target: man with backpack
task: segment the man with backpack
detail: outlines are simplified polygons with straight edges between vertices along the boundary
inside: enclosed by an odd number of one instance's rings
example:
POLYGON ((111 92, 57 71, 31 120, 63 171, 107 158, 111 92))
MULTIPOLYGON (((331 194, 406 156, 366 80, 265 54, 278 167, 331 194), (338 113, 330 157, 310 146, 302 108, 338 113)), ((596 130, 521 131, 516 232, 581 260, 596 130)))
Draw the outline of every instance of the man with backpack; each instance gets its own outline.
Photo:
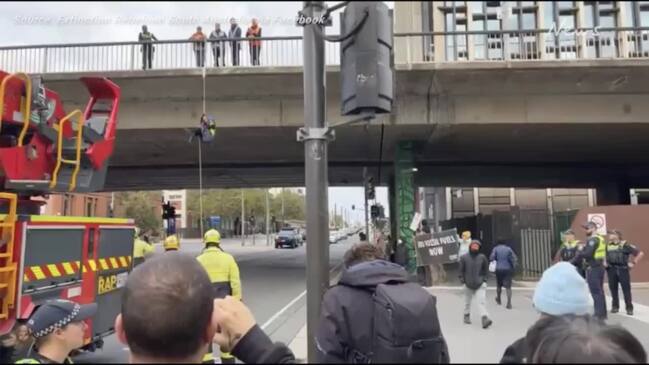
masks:
POLYGON ((384 260, 381 249, 370 243, 361 243, 353 246, 345 255, 344 261, 345 267, 338 285, 330 288, 323 297, 320 321, 316 335, 318 363, 450 363, 447 346, 442 334, 436 308, 436 298, 417 284, 408 282, 408 274, 401 266, 384 260))

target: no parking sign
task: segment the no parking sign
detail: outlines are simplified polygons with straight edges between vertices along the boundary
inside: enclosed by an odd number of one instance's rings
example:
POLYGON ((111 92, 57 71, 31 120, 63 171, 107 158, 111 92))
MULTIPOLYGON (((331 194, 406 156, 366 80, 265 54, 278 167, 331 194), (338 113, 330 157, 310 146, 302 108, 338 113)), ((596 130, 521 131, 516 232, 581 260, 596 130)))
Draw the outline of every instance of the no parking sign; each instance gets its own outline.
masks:
POLYGON ((597 233, 602 235, 606 235, 607 233, 606 216, 604 213, 597 213, 593 214, 588 214, 588 221, 590 222, 594 222, 597 226, 597 233))

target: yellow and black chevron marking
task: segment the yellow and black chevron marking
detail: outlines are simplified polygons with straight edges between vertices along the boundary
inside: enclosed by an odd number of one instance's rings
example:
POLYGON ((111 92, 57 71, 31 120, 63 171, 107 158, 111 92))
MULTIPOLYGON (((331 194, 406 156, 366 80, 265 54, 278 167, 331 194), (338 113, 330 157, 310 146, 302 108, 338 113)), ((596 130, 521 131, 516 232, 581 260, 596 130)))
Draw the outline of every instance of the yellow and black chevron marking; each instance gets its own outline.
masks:
POLYGON ((92 259, 85 261, 82 266, 80 261, 72 261, 26 267, 24 271, 23 281, 27 282, 78 274, 80 269, 84 272, 91 272, 104 271, 114 269, 128 268, 131 264, 132 256, 120 256, 118 257, 101 258, 96 260, 92 259))

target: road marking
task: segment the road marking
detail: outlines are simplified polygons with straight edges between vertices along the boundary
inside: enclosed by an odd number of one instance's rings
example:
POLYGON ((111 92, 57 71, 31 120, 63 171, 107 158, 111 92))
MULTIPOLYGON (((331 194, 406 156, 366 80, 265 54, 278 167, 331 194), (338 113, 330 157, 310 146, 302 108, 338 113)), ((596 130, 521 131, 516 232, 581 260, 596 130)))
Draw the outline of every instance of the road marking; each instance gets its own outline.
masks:
POLYGON ((276 313, 260 327, 262 328, 260 329, 264 330, 278 318, 287 310, 298 301, 303 297, 306 295, 307 291, 305 290, 295 298, 279 311, 276 313))
MULTIPOLYGON (((464 286, 435 286, 431 287, 424 287, 424 289, 429 290, 450 290, 459 291, 464 290, 464 286)), ((523 287, 511 287, 512 291, 534 291, 535 288, 523 287)), ((489 286, 488 285, 487 290, 496 290, 496 286, 489 286)))

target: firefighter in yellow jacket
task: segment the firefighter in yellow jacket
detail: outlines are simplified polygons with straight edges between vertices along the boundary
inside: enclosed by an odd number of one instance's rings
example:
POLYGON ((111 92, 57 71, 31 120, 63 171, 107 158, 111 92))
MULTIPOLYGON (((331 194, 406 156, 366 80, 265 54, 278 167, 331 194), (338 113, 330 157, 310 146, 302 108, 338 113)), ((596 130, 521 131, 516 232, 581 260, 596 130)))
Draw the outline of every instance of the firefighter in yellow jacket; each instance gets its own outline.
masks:
POLYGON ((134 267, 144 262, 145 259, 154 253, 154 249, 152 245, 143 240, 139 238, 140 232, 139 228, 135 226, 134 239, 133 266, 134 267))
MULTIPOLYGON (((205 249, 197 258, 198 262, 204 267, 207 272, 213 288, 214 298, 224 298, 229 295, 241 300, 241 285, 238 265, 235 261, 232 255, 224 252, 220 247, 220 234, 216 229, 211 229, 204 234, 205 249)), ((235 363, 235 359, 228 353, 221 353, 221 359, 223 363, 235 363)), ((212 349, 210 349, 203 359, 203 363, 213 363, 212 349)))

